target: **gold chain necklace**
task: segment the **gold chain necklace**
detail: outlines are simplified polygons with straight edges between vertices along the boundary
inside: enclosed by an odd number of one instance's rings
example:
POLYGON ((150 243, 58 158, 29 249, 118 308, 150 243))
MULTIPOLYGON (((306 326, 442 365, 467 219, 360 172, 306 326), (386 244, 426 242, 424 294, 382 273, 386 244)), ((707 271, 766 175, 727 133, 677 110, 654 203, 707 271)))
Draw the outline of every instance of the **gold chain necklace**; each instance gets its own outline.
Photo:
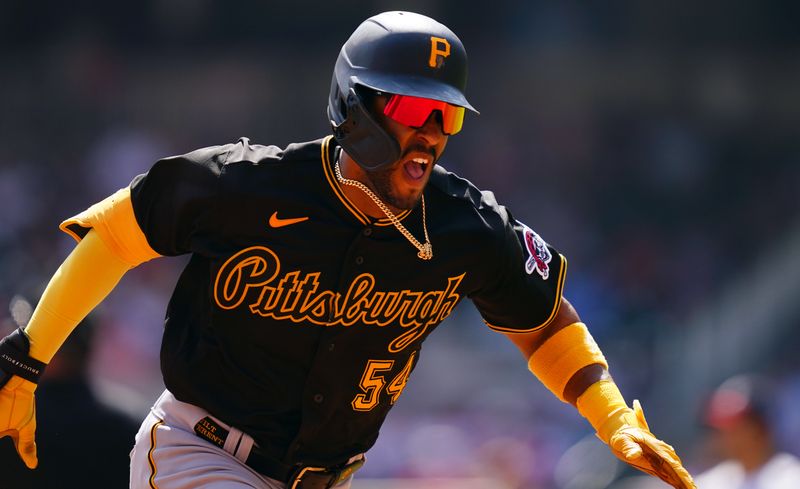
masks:
POLYGON ((423 260, 430 260, 433 256, 432 246, 429 237, 426 222, 426 211, 424 194, 421 199, 423 223, 423 227, 425 239, 425 243, 421 244, 403 225, 400 221, 384 203, 364 184, 356 180, 348 179, 344 178, 341 172, 339 164, 338 156, 335 163, 335 174, 337 179, 340 183, 358 188, 371 198, 397 229, 410 243, 418 249, 418 257, 423 260))

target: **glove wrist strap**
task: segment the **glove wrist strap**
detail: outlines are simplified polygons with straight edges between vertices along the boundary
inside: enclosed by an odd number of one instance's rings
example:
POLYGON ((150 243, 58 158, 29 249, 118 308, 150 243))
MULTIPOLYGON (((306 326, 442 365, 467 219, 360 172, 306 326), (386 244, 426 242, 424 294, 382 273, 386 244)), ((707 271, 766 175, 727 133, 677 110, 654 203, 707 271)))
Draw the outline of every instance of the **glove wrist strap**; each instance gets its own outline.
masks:
POLYGON ((6 384, 14 374, 33 383, 38 383, 44 371, 47 364, 29 356, 30 342, 21 327, 0 341, 0 387, 6 384))
POLYGON ((580 414, 586 418, 595 429, 599 438, 607 444, 612 434, 625 425, 638 426, 633 411, 629 408, 615 383, 610 380, 601 380, 588 388, 577 400, 577 407, 580 414))

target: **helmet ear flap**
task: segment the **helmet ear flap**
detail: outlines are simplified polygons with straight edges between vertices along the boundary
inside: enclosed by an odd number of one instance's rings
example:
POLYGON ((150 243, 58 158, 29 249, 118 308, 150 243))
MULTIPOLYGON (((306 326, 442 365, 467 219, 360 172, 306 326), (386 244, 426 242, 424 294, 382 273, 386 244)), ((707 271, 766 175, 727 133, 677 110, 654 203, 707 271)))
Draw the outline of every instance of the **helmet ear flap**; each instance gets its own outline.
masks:
POLYGON ((327 108, 327 114, 332 128, 335 130, 338 125, 342 124, 346 117, 347 113, 346 104, 335 74, 332 79, 327 108))
POLYGON ((392 163, 400 157, 400 150, 399 145, 392 136, 388 134, 373 116, 364 104, 362 99, 356 92, 355 88, 351 87, 348 92, 347 98, 345 103, 346 107, 344 120, 337 125, 332 118, 331 123, 334 134, 340 144, 353 159, 366 170, 372 170, 392 163))

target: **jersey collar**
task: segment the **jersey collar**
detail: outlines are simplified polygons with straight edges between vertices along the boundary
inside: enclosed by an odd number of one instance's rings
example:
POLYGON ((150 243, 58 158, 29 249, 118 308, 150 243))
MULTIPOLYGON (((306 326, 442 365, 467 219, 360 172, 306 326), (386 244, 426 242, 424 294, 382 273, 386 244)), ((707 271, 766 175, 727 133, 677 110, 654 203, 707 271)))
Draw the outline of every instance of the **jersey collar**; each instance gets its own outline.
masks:
MULTIPOLYGON (((336 196, 348 211, 360 222, 366 226, 372 224, 378 226, 392 226, 391 221, 385 217, 379 219, 371 217, 362 212, 346 195, 336 177, 333 169, 335 160, 336 151, 338 147, 335 143, 332 136, 328 136, 323 141, 321 147, 321 158, 324 174, 329 185, 336 196)), ((398 219, 402 220, 410 214, 413 210, 405 210, 397 215, 398 219)))

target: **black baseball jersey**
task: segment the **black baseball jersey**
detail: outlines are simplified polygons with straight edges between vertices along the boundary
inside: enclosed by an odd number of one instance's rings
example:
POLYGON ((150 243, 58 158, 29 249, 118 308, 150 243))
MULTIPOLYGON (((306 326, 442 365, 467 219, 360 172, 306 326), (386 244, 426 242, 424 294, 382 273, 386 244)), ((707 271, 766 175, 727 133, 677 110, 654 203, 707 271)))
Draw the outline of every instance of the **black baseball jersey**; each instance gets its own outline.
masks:
MULTIPOLYGON (((335 140, 330 137, 286 147, 252 145, 245 137, 233 144, 211 147, 158 161, 149 172, 134 179, 129 190, 136 220, 152 249, 163 255, 192 254, 168 305, 161 356, 165 386, 179 399, 202 407, 220 419, 249 433, 264 450, 287 463, 333 465, 371 448, 386 414, 400 395, 419 357, 423 340, 466 296, 473 300, 489 327, 504 332, 532 331, 548 323, 557 313, 566 266, 564 258, 495 201, 494 196, 437 166, 424 192, 433 258, 427 262, 417 257, 417 249, 386 219, 369 218, 347 199, 334 174, 335 140)), ((420 206, 398 216, 416 238, 424 236, 420 206)))

